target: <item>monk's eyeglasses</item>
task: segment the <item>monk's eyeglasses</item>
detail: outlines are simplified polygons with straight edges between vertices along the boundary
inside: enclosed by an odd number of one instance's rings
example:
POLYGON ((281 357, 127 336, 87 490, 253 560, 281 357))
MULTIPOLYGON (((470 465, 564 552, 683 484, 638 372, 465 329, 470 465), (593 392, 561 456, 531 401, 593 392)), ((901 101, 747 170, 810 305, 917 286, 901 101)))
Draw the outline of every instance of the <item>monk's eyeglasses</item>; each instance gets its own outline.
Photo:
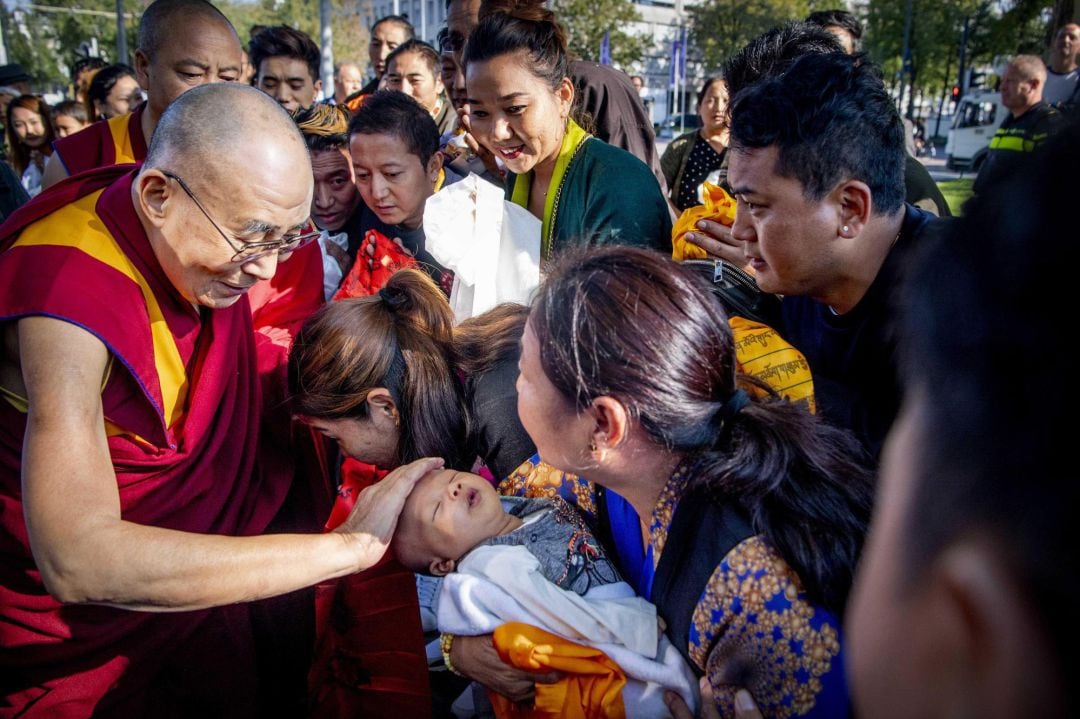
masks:
POLYGON ((162 174, 168 178, 175 181, 193 202, 235 253, 230 261, 240 264, 248 263, 273 253, 287 253, 292 252, 310 243, 319 237, 320 233, 309 220, 305 224, 305 229, 310 228, 307 232, 284 236, 278 240, 262 242, 240 243, 240 247, 230 239, 226 233, 210 215, 196 196, 181 178, 172 172, 161 170, 162 174))

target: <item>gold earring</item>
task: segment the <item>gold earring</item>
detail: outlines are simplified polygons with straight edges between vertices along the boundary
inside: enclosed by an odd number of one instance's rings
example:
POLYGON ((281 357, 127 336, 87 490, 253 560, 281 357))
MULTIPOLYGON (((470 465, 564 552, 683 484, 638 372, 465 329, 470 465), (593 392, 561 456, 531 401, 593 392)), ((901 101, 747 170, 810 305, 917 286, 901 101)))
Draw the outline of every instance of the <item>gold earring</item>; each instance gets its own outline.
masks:
POLYGON ((595 453, 597 450, 597 445, 595 439, 591 440, 590 439, 589 448, 590 453, 595 453))

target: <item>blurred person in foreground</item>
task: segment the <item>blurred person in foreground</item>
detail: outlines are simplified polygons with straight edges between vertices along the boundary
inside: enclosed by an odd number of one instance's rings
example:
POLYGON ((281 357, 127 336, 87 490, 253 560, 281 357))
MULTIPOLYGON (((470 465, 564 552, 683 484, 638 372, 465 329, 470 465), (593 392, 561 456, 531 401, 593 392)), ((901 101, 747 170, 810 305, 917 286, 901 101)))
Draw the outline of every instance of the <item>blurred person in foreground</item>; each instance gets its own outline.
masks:
POLYGON ((1080 250, 1073 237, 1075 224, 1073 170, 1080 161, 1080 127, 1074 122, 1014 174, 988 186, 965 207, 964 217, 946 239, 926 246, 905 289, 901 344, 906 394, 901 414, 887 442, 875 515, 847 617, 851 651, 849 669, 860 717, 1067 717, 1080 713, 1080 663, 1076 651, 1080 629, 1073 607, 1080 588, 1077 521, 1080 493, 1066 468, 1073 458, 1073 409, 1079 399, 1075 385, 1059 381, 1072 373, 1071 296, 1080 250))

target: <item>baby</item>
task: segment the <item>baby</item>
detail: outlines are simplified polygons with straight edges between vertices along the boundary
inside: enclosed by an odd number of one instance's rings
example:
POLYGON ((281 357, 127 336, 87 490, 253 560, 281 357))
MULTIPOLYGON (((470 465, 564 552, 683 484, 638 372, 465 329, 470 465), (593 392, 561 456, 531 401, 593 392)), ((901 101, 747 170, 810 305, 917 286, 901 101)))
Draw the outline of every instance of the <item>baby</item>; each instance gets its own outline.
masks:
POLYGON ((577 510, 561 499, 530 499, 500 496, 487 480, 474 474, 447 469, 431 472, 416 485, 400 516, 393 544, 398 560, 413 571, 445 577, 435 608, 440 632, 457 635, 489 634, 508 622, 519 622, 598 649, 619 667, 629 680, 621 692, 629 716, 659 716, 668 713, 662 702, 663 689, 673 689, 696 705, 696 680, 676 650, 659 633, 655 606, 640 597, 624 582, 577 510))

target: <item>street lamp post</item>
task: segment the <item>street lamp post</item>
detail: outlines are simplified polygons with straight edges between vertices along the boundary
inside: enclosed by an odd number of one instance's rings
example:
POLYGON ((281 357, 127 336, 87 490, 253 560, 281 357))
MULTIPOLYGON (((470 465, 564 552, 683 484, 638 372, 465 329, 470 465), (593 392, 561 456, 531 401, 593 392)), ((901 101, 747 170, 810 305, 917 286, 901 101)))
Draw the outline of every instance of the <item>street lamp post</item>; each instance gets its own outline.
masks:
POLYGON ((910 37, 912 18, 912 10, 913 0, 906 0, 903 39, 902 60, 900 74, 900 81, 898 101, 902 109, 903 103, 906 77, 910 67, 911 60, 910 37))
POLYGON ((325 97, 332 100, 335 93, 332 24, 332 9, 331 0, 320 0, 320 24, 321 60, 320 73, 322 78, 323 92, 325 97))
POLYGON ((124 17, 124 0, 116 0, 117 47, 117 62, 125 64, 129 62, 126 38, 126 33, 124 17))

